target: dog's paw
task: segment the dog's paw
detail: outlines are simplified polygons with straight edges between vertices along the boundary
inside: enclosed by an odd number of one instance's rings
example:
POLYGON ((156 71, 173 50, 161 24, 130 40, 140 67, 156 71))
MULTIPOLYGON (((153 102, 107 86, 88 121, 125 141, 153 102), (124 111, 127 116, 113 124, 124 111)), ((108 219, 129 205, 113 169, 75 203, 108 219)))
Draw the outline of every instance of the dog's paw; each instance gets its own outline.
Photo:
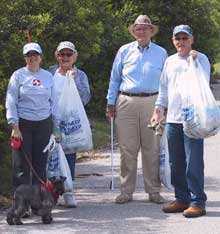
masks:
POLYGON ((14 225, 13 219, 9 217, 6 217, 6 222, 7 220, 8 225, 14 225))
POLYGON ((17 225, 22 225, 23 224, 21 220, 21 219, 16 217, 16 218, 13 219, 14 224, 17 225))
POLYGON ((42 220, 43 224, 50 224, 53 220, 54 219, 50 216, 48 217, 43 217, 42 220))
POLYGON ((10 225, 21 225, 24 223, 22 223, 20 218, 15 216, 9 216, 9 214, 6 218, 7 223, 10 225))
POLYGON ((51 222, 51 220, 49 219, 45 220, 43 220, 43 224, 50 224, 51 222))
POLYGON ((20 221, 18 222, 16 222, 15 225, 22 225, 24 224, 20 221))

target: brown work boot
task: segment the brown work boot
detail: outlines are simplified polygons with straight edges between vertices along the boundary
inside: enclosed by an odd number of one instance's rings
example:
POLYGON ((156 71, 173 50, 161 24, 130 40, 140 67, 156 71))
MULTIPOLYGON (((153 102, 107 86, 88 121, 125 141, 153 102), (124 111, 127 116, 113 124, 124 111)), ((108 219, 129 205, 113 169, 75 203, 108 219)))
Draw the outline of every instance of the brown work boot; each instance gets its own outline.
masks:
POLYGON ((182 212, 187 209, 188 209, 189 205, 177 202, 178 201, 174 201, 170 203, 163 206, 162 211, 166 213, 175 213, 182 212))
POLYGON ((205 208, 200 207, 196 206, 190 206, 188 209, 184 210, 183 215, 184 216, 187 218, 192 218, 199 217, 205 215, 206 215, 206 211, 205 208))
POLYGON ((123 193, 123 194, 118 195, 116 198, 115 202, 118 204, 124 204, 129 202, 132 201, 133 197, 132 199, 132 194, 127 194, 123 193))
POLYGON ((151 203, 160 204, 164 203, 165 201, 163 197, 161 196, 159 192, 155 193, 149 193, 149 200, 151 203))

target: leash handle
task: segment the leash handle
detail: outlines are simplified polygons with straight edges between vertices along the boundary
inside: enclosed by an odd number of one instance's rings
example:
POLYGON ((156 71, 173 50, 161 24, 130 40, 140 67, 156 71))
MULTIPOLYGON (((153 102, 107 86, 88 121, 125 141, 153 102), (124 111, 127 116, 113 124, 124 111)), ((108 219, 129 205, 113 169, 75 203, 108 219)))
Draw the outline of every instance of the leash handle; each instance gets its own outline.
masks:
POLYGON ((12 137, 10 139, 10 144, 12 149, 17 150, 20 148, 21 144, 21 139, 20 138, 12 137))

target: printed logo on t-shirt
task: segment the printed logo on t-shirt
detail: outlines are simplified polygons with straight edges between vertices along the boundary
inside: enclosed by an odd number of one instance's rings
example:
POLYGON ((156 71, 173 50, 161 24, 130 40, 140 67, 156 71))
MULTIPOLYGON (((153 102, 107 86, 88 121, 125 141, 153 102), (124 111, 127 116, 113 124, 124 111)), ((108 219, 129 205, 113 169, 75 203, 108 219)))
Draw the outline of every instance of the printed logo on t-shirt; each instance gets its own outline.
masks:
POLYGON ((34 79, 33 82, 33 86, 40 86, 41 85, 41 81, 37 79, 34 79))

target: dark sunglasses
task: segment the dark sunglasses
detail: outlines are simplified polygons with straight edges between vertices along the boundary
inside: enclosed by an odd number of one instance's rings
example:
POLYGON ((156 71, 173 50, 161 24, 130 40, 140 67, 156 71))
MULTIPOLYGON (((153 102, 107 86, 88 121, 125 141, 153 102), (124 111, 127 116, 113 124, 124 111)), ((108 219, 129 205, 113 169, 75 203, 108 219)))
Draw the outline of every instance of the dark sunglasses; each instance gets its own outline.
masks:
POLYGON ((70 57, 74 54, 72 53, 58 53, 58 56, 62 57, 67 56, 65 57, 70 57))
POLYGON ((39 53, 34 51, 35 52, 29 52, 24 56, 27 57, 36 56, 41 55, 39 53))
POLYGON ((175 37, 175 40, 178 41, 183 40, 184 41, 188 40, 188 37, 175 37))

